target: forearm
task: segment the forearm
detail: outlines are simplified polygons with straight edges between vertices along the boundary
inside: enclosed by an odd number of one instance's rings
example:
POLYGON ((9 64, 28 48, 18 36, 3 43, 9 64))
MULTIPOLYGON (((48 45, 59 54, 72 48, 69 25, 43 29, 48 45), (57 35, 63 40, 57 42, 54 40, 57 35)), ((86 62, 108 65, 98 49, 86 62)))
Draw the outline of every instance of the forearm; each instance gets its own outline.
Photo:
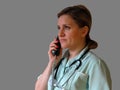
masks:
POLYGON ((41 75, 39 79, 38 77, 38 79, 35 86, 35 90, 47 90, 47 86, 49 77, 51 73, 53 64, 52 62, 49 62, 46 68, 42 74, 41 75))
POLYGON ((49 47, 48 56, 49 56, 49 60, 48 64, 46 68, 40 77, 37 81, 35 85, 35 90, 47 90, 49 77, 50 77, 51 72, 53 72, 53 69, 56 63, 56 66, 62 56, 62 49, 60 49, 60 53, 59 56, 56 57, 56 55, 54 56, 52 52, 52 50, 56 50, 57 46, 56 43, 59 42, 55 39, 56 40, 52 41, 49 47))

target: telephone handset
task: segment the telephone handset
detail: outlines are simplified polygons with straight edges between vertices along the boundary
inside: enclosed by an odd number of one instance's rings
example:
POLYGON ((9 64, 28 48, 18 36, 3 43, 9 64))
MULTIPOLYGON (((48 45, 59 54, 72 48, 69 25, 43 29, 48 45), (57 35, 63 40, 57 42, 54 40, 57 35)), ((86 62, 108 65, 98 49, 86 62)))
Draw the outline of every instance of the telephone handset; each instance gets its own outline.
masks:
POLYGON ((61 46, 58 36, 57 37, 56 39, 58 40, 58 43, 55 44, 59 47, 55 50, 52 50, 52 53, 55 57, 55 55, 58 56, 59 56, 60 52, 61 46))

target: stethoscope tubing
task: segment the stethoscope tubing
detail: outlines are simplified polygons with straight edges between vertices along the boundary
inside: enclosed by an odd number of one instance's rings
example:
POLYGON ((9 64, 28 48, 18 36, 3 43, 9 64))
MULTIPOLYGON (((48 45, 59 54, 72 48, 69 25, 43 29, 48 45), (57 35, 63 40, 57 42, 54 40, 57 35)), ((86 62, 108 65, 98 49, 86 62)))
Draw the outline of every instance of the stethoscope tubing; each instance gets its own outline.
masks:
MULTIPOLYGON (((75 63, 79 61, 79 65, 77 66, 75 70, 76 70, 82 65, 82 61, 85 57, 86 55, 89 51, 89 49, 86 49, 85 51, 79 59, 74 61, 75 62, 71 63, 70 67, 75 64, 75 63)), ((61 63, 64 58, 62 58, 58 64, 54 69, 55 71, 55 75, 54 73, 53 77, 55 80, 57 75, 58 69, 61 63)))

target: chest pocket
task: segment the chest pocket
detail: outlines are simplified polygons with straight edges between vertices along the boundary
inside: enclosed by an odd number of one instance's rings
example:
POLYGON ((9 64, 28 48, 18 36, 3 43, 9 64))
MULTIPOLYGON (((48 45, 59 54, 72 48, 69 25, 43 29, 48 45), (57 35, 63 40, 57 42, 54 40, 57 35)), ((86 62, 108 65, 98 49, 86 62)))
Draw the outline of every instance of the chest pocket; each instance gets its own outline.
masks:
POLYGON ((77 89, 82 90, 86 90, 87 88, 88 75, 84 73, 80 72, 76 72, 72 77, 70 80, 71 83, 69 83, 70 85, 69 90, 79 90, 77 89))

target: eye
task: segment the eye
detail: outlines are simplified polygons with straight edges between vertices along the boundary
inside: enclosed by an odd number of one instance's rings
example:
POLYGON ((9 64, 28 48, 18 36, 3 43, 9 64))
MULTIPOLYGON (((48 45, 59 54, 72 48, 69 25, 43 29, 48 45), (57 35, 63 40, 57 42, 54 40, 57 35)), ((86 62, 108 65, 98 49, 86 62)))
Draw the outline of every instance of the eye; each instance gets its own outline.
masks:
POLYGON ((66 30, 70 30, 72 28, 70 26, 64 25, 64 29, 66 30))
POLYGON ((60 30, 60 26, 57 26, 58 30, 60 30))

